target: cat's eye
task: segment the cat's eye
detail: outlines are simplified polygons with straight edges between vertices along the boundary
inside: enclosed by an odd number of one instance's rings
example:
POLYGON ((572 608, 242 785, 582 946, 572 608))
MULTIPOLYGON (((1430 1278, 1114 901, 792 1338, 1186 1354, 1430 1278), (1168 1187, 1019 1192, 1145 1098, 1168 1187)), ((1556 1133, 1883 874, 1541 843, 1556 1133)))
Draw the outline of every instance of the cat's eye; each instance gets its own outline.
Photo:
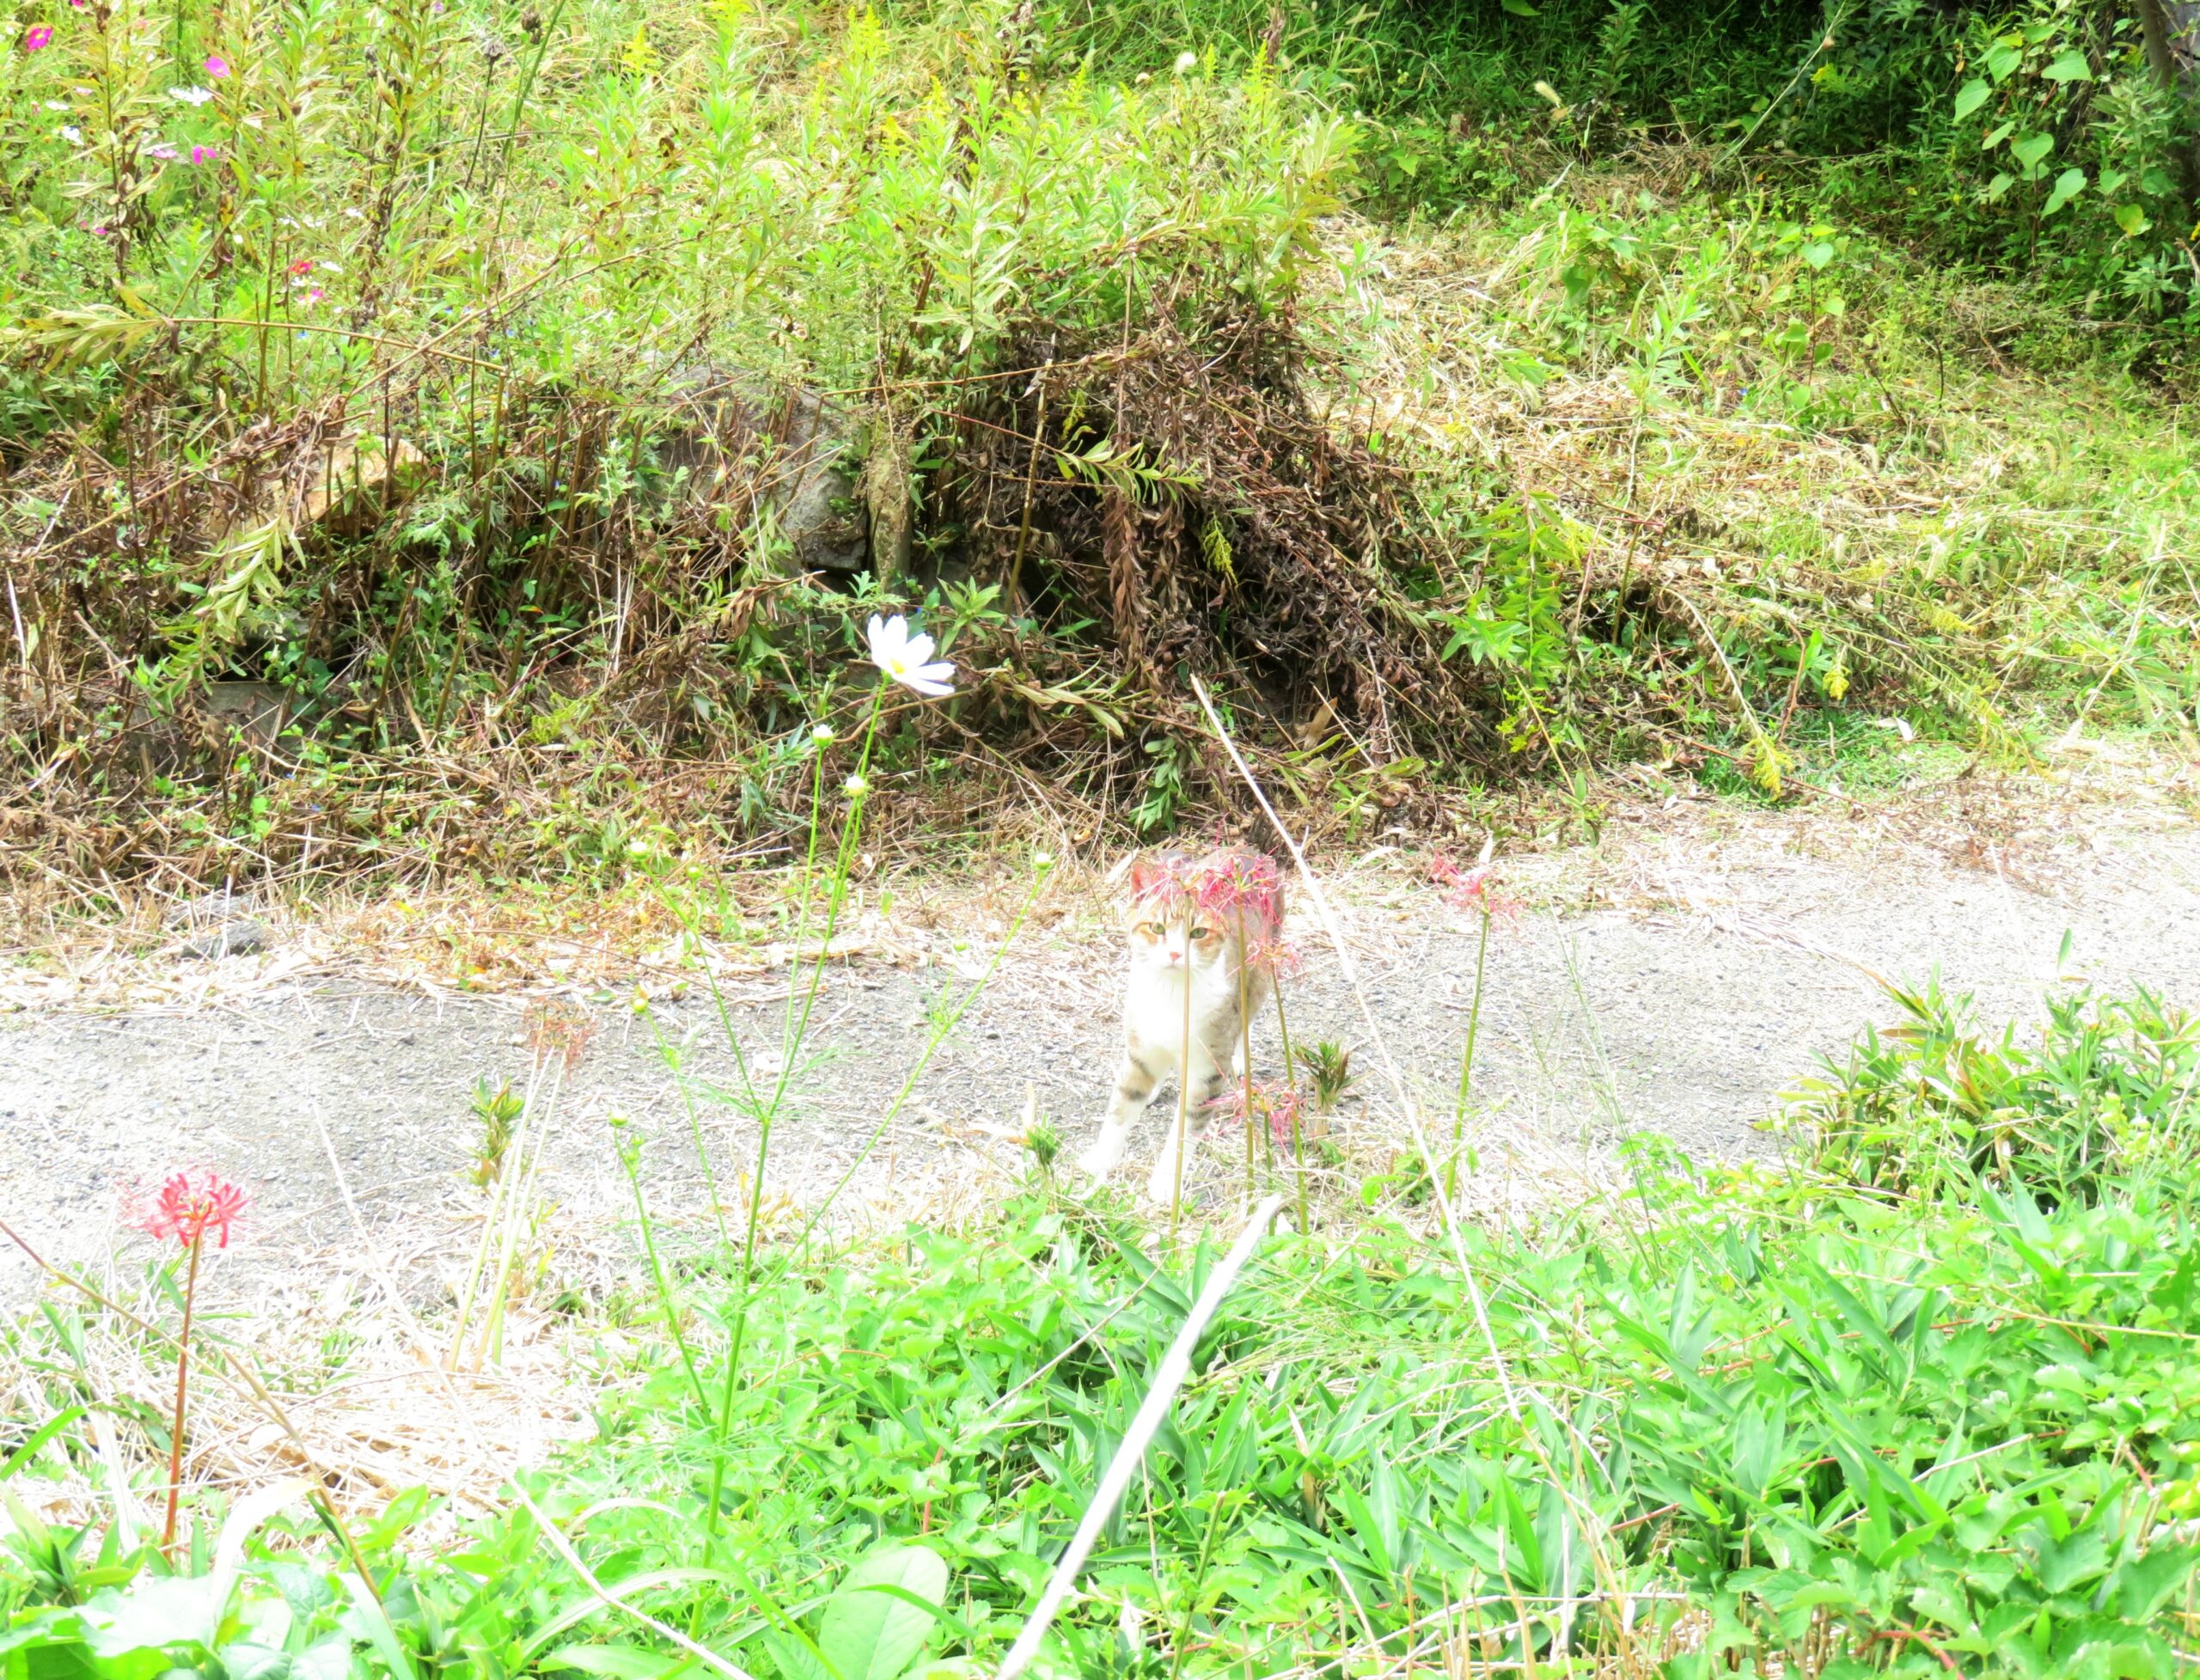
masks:
POLYGON ((1213 937, 1213 930, 1203 926, 1193 928, 1191 937, 1195 940, 1204 941, 1213 937))
POLYGON ((1143 922, 1135 925, 1132 932, 1139 937, 1150 939, 1159 938, 1161 931, 1158 925, 1149 922, 1143 922))

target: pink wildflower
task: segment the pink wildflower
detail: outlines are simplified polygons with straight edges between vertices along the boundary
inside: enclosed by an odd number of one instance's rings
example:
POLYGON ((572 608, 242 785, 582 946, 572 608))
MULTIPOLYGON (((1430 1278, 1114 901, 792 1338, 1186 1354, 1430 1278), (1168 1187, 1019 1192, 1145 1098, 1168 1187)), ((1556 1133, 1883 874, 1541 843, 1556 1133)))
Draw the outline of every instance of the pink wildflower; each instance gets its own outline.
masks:
MULTIPOLYGON (((1278 1143, 1288 1143, 1302 1113, 1300 1095, 1288 1084, 1257 1083, 1252 1086, 1250 1097, 1252 1115, 1265 1123, 1271 1137, 1278 1143)), ((1241 1123, 1246 1119, 1247 1095, 1244 1084, 1236 1084, 1214 1100, 1213 1106, 1241 1123)))
POLYGON ((193 166, 219 162, 222 155, 217 148, 203 145, 195 144, 191 148, 190 161, 193 166))
POLYGON ((1474 910, 1484 915, 1514 919, 1521 908, 1517 901, 1497 894, 1491 881, 1492 866, 1486 862, 1464 871, 1449 858, 1439 853, 1431 859, 1430 874, 1433 883, 1447 889, 1445 901, 1455 908, 1474 910))
POLYGON ((39 25, 30 29, 24 39, 24 50, 28 52, 40 51, 50 45, 52 40, 54 32, 51 26, 39 25))
POLYGON ((1256 937, 1268 937, 1279 930, 1284 915, 1281 876, 1273 858, 1261 853, 1231 848, 1213 853, 1202 861, 1194 883, 1195 895, 1202 910, 1237 921, 1256 937))
POLYGON ((309 289, 305 300, 309 304, 319 303, 324 295, 322 289, 318 286, 309 289))
POLYGON ((1279 934, 1256 939, 1249 948, 1246 960, 1254 969, 1266 973, 1277 981, 1297 978, 1304 970, 1304 956, 1297 946, 1279 934))
POLYGON ((1133 864, 1128 878, 1129 891, 1136 907, 1165 916, 1182 915, 1195 902, 1195 882, 1197 871, 1194 860, 1182 852, 1168 852, 1140 858, 1133 864))
POLYGON ((147 147, 148 156, 162 162, 174 162, 180 156, 174 145, 165 143, 158 143, 147 147))
POLYGON ((313 266, 312 260, 302 258, 292 262, 288 267, 287 272, 293 277, 302 276, 311 272, 313 266))
POLYGON ((226 78, 230 73, 230 66, 225 59, 217 55, 207 57, 204 63, 204 69, 210 77, 216 80, 226 78))
POLYGON ((243 1190, 209 1170, 196 1180, 187 1172, 173 1173, 163 1183, 150 1206, 141 1211, 132 1223, 158 1241, 174 1240, 185 1248, 193 1247, 205 1235, 214 1235, 217 1247, 225 1248, 233 1225, 243 1214, 246 1200, 243 1190))

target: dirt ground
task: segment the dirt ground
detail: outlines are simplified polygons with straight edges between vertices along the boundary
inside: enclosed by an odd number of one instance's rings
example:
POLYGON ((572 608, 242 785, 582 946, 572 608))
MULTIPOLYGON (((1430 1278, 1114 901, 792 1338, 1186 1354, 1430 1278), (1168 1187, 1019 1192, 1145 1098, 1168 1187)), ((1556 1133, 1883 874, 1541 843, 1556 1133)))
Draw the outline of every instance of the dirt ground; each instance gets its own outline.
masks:
MULTIPOLYGON (((1702 1158, 1775 1152, 1760 1123, 1816 1061, 1897 1012, 1871 975, 1976 993, 1989 1019, 2036 1014, 2045 986, 2151 987, 2185 1007, 2200 1003, 2200 831, 2191 821, 2194 766, 2068 759, 2050 782, 1979 779, 1877 804, 1829 797, 1771 812, 1687 797, 1626 801, 1596 840, 1500 858, 1503 884, 1532 907, 1493 927, 1471 1130, 1485 1176, 1594 1174, 1623 1133, 1652 1129, 1702 1158)), ((40 1005, 0 1016, 0 1216, 56 1258, 95 1262, 113 1250, 128 1191, 174 1164, 211 1164, 245 1182, 254 1199, 249 1226, 225 1267, 287 1268, 370 1244, 425 1284, 465 1257, 482 1207, 461 1176, 480 1129, 465 1114, 475 1080, 528 1079, 523 994, 466 998, 370 983, 336 964, 288 973, 280 953, 304 933, 277 919, 272 951, 177 967, 208 977, 206 1005, 103 1012, 40 1005)), ((827 973, 766 1184, 784 1219, 816 1205, 853 1169, 838 1218, 974 1208, 1024 1164, 1013 1141, 1029 1107, 1058 1121, 1073 1153, 1098 1117, 1112 1063, 1120 961, 1103 901, 1066 891, 1017 940, 860 1167, 858 1159, 920 1054, 944 1004, 967 988, 999 938, 999 918, 976 913, 958 931, 896 929, 903 964, 857 962, 827 973)), ((632 1255, 632 1195, 610 1141, 614 1113, 640 1128, 646 1194, 674 1228, 709 1228, 697 1133, 726 1201, 755 1155, 755 1122, 722 1096, 736 1079, 724 1025, 706 997, 661 1000, 645 1016, 625 992, 589 1007, 596 1032, 561 1090, 544 1179, 559 1219, 606 1255, 632 1255)), ((1479 928, 1426 883, 1424 847, 1388 846, 1323 866, 1369 1011, 1416 1102, 1448 1133, 1479 928)), ((1301 892, 1292 913, 1308 970, 1287 992, 1294 1037, 1350 1044, 1360 1078, 1338 1119, 1351 1173, 1377 1171, 1403 1133, 1400 1107, 1343 967, 1301 892)), ((728 1018, 751 1054, 777 1047, 785 971, 730 983, 728 1018)), ((1118 1176, 1130 1187, 1161 1133, 1162 1103, 1118 1176)), ((33 1274, 14 1256, 0 1261, 0 1292, 20 1299, 33 1274)), ((1255 1040, 1261 1069, 1280 1063, 1272 1014, 1255 1040)), ((1226 1174, 1226 1143, 1209 1150, 1209 1179, 1226 1174)), ((17 979, 40 972, 36 953, 16 959, 17 979)))

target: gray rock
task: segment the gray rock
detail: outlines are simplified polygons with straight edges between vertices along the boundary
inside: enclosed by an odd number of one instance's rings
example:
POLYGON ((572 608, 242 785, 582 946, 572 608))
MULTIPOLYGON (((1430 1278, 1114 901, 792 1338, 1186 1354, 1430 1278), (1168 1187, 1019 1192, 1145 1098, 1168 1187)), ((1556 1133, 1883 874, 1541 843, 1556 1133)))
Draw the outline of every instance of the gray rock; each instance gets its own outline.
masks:
POLYGON ((907 448, 873 449, 865 417, 811 389, 774 387, 751 375, 699 365, 681 370, 668 382, 678 398, 674 423, 657 438, 657 461, 668 472, 679 475, 682 499, 714 501, 738 472, 753 475, 758 502, 769 511, 788 545, 795 570, 891 574, 905 563, 909 544, 907 448))
POLYGON ((230 956, 250 954, 264 950, 270 936, 266 926, 254 919, 245 919, 228 921, 211 931, 186 942, 180 952, 186 958, 211 960, 230 956))
POLYGON ((257 895, 228 887, 174 902, 164 908, 162 923, 168 928, 196 927, 235 919, 241 913, 258 907, 257 895))

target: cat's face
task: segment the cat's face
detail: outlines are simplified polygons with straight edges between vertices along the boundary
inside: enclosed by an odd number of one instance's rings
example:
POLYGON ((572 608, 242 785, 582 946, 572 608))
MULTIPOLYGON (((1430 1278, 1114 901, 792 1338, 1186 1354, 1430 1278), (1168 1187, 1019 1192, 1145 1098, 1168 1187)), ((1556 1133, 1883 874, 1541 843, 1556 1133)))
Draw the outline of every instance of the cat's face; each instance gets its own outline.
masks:
POLYGON ((1201 972, 1223 962, 1227 944, 1226 933, 1218 919, 1198 914, 1175 914, 1149 905, 1134 905, 1128 914, 1129 950, 1133 966, 1160 971, 1190 969, 1201 972))

